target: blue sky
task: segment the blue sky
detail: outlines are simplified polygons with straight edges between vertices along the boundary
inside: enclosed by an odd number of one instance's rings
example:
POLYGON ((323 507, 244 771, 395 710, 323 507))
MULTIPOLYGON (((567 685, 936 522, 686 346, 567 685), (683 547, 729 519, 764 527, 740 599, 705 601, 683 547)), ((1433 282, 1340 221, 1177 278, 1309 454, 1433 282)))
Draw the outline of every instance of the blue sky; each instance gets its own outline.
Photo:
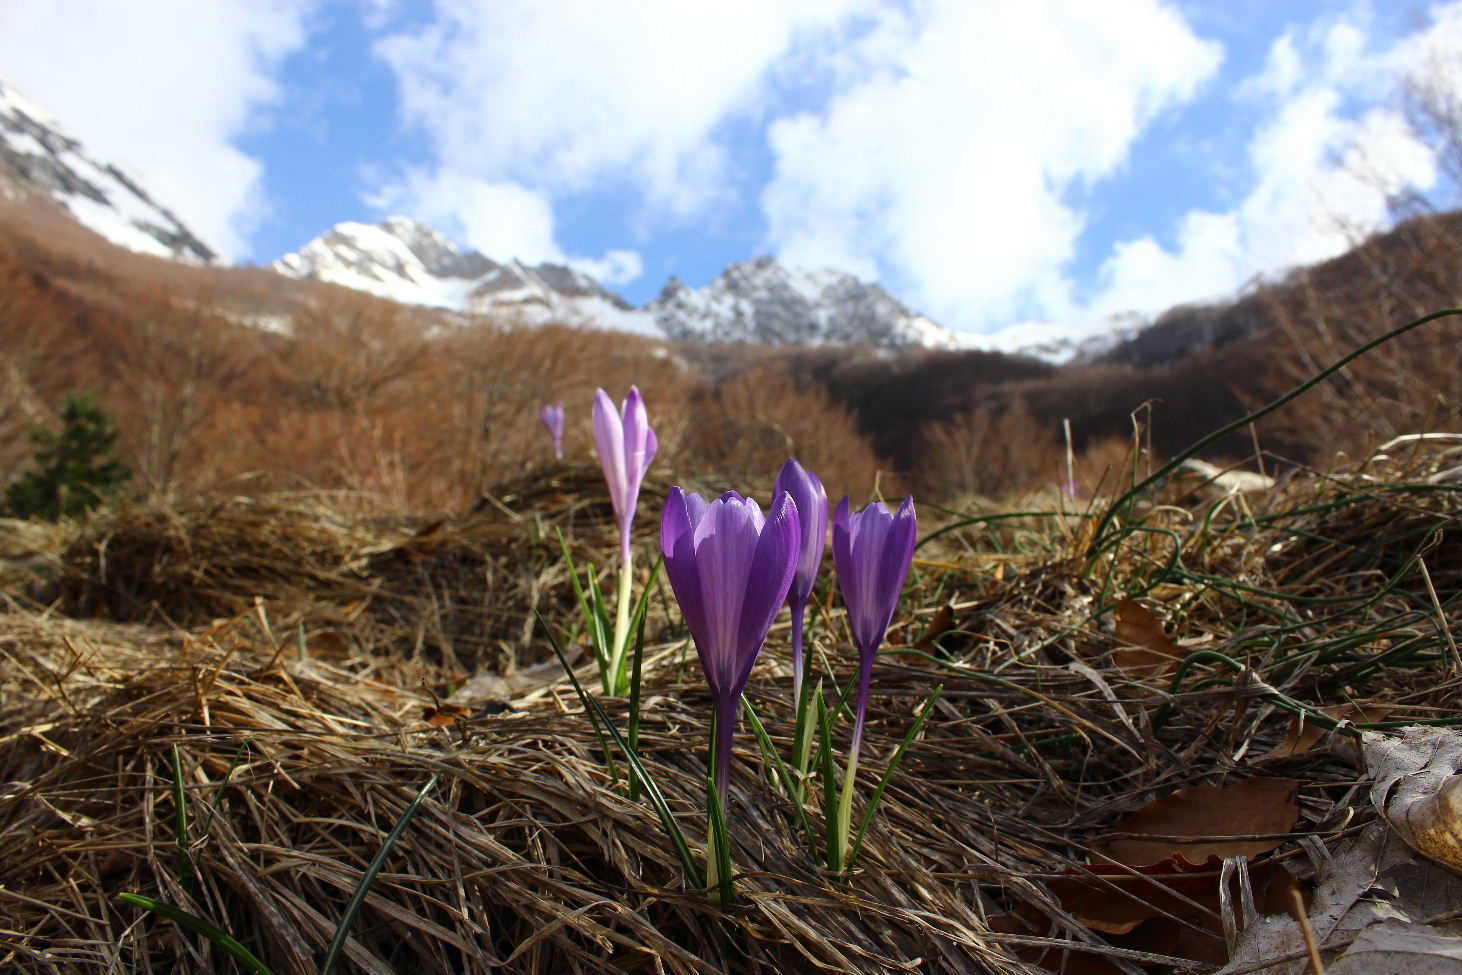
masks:
POLYGON ((371 0, 67 0, 0 6, 0 73, 100 154, 126 162, 190 226, 231 260, 269 263, 340 222, 406 213, 495 258, 573 262, 641 304, 674 274, 699 287, 732 262, 770 253, 794 264, 834 266, 881 282, 907 303, 951 328, 979 333, 1026 321, 1081 322, 1221 295, 1290 264, 1324 259, 1388 220, 1383 189, 1411 188, 1455 205, 1455 189, 1395 111, 1398 85, 1412 77, 1462 94, 1462 1, 1429 6, 1264 0, 1209 1, 749 0, 741 4, 594 0, 371 0))

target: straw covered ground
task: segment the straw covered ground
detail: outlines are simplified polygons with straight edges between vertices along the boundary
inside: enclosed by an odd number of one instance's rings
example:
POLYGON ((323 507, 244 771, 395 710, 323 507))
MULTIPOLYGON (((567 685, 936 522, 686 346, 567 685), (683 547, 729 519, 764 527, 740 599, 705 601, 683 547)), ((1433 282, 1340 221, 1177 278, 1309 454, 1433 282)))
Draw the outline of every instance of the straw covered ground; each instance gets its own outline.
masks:
MULTIPOLYGON (((606 564, 615 546, 598 471, 566 467, 552 478, 499 487, 471 514, 435 521, 344 516, 325 498, 297 495, 106 512, 60 533, 48 567, 12 577, 0 621, 0 969, 28 972, 244 971, 211 941, 119 898, 126 891, 165 901, 219 926, 277 972, 316 972, 365 869, 414 798, 439 776, 385 861, 351 926, 340 969, 373 972, 857 972, 1212 971, 1246 913, 1227 885, 1248 883, 1262 914, 1268 891, 1304 890, 1314 856, 1373 819, 1348 750, 1291 731, 1290 701, 1311 709, 1360 702, 1360 717, 1402 722, 1457 716, 1462 490, 1433 476, 1457 459, 1421 440, 1386 458, 1286 479, 1270 493, 1205 501, 1175 486, 1113 506, 1017 516, 923 508, 915 570, 876 674, 861 804, 926 698, 944 686, 932 716, 890 783, 854 875, 835 879, 811 863, 787 801, 767 786, 754 737, 740 729, 730 809, 739 902, 723 912, 687 882, 652 809, 609 775, 591 726, 532 619, 535 608, 574 647, 577 608, 553 531, 561 529, 579 563, 606 564), (1257 782, 1241 807, 1271 815, 1267 829, 1204 800, 1197 822, 1162 816, 1164 796, 1257 782), (1131 863, 1115 842, 1173 842, 1190 856, 1131 863), (1156 820, 1130 819, 1158 799, 1156 820)), ((703 849, 709 700, 668 592, 651 600, 640 750, 696 849, 703 849)), ((781 750, 790 748, 788 634, 783 618, 747 691, 781 750)), ((853 669, 838 598, 825 594, 811 636, 821 658, 845 681, 853 669)), ((640 552, 652 551, 667 482, 641 495, 640 552)), ((605 702, 622 727, 627 702, 605 702)))

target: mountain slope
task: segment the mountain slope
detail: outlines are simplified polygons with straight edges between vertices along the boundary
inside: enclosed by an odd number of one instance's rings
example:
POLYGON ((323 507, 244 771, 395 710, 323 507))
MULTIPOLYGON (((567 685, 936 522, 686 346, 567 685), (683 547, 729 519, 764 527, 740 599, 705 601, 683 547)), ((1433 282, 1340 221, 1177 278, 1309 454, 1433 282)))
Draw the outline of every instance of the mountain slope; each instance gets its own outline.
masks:
POLYGON ((134 251, 185 261, 210 263, 217 255, 171 213, 144 190, 139 179, 116 164, 99 160, 63 130, 57 121, 0 80, 0 190, 9 193, 31 191, 52 199, 76 220, 116 244, 134 251))

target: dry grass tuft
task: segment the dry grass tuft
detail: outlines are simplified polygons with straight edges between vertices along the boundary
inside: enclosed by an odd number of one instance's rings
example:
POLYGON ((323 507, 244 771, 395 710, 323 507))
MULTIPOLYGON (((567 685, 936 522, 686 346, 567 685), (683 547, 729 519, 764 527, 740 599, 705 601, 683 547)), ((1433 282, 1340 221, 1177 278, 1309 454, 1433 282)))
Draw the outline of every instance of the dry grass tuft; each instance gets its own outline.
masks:
MULTIPOLYGON (((1441 461, 1422 454, 1289 481, 1271 494, 1196 507, 1145 505, 1118 514, 1104 538, 1089 538, 1096 514, 958 523, 922 548, 891 647, 879 664, 864 754, 870 784, 935 684, 946 686, 934 715, 890 786, 855 876, 841 883, 810 864, 784 801, 764 786, 752 736, 741 735, 731 802, 741 901, 721 923, 702 893, 688 889, 652 811, 609 779, 589 724, 561 680, 437 728, 422 718, 461 676, 541 661, 545 642, 527 624, 535 607, 565 634, 573 629, 572 597, 551 530, 561 526, 580 560, 609 563, 614 534, 595 470, 574 468, 496 489, 477 512, 439 522, 346 518, 319 496, 228 500, 192 507, 111 512, 78 529, 64 553, 59 603, 47 608, 15 597, 0 616, 0 836, 0 967, 23 972, 237 971, 237 962, 202 940, 118 901, 124 890, 156 896, 216 922, 280 972, 316 971, 363 868, 432 773, 442 780, 393 851, 354 925, 343 965, 358 971, 885 971, 1022 973, 1060 968, 1062 953, 1080 948, 1113 971, 1171 970, 1178 962, 1151 948, 1116 948, 1065 910, 1049 882, 1090 855, 1091 842, 1156 795, 1270 775, 1301 780, 1301 823, 1275 856, 1303 874, 1300 834, 1329 843, 1369 817, 1353 765, 1328 747, 1267 758, 1288 727, 1270 692, 1315 708, 1353 698, 1386 701, 1393 721, 1454 716, 1458 684, 1441 627, 1458 631, 1458 489, 1424 483, 1441 461), (1185 652, 1215 650, 1249 669, 1239 676, 1212 657, 1196 658, 1178 686, 1113 664, 1112 610, 1120 598, 1141 600, 1185 652), (193 882, 177 853, 171 779, 176 745, 185 785, 193 882), (992 920, 1020 909, 1042 920, 1018 933, 992 920), (1439 614, 1421 580, 1418 553, 1438 583, 1439 614)), ((708 701, 677 620, 654 599, 640 748, 693 845, 703 844, 708 701)), ((787 638, 776 630, 749 692, 780 747, 789 749, 787 638)), ((840 610, 826 607, 811 637, 844 678, 851 672, 840 610)), ((666 483, 645 492, 641 550, 649 549, 666 483)), ((624 701, 606 702, 623 726, 624 701)))

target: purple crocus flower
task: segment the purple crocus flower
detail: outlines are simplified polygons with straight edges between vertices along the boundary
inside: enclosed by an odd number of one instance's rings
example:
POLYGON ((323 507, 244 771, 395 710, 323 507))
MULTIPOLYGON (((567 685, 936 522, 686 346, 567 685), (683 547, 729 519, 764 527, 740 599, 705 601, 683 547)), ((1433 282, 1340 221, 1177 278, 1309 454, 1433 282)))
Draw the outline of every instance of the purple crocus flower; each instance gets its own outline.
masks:
POLYGON ((787 492, 777 494, 765 517, 755 501, 730 492, 708 503, 697 493, 686 493, 677 486, 670 492, 663 515, 661 540, 666 573, 694 641, 714 702, 716 720, 715 779, 724 809, 728 785, 732 736, 742 692, 772 624, 784 603, 797 566, 800 530, 797 506, 787 492))
POLYGON ((603 388, 597 391, 593 411, 596 442, 601 467, 607 483, 620 532, 622 565, 630 565, 630 529, 634 518, 641 482, 656 453, 658 442, 654 431, 649 427, 643 398, 636 388, 632 386, 621 412, 615 409, 613 402, 603 388))
POLYGON ((819 478, 807 470, 795 459, 789 459, 779 473, 774 486, 774 495, 785 491, 793 498, 799 514, 801 531, 801 546, 797 569, 788 596, 791 611, 793 666, 793 702, 800 702, 804 671, 803 633, 805 612, 820 568, 826 540, 829 506, 825 490, 819 478))
POLYGON ((850 630, 861 660, 851 753, 854 764, 861 743, 873 661, 889 626, 909 570, 916 541, 917 521, 912 497, 906 498, 895 516, 881 502, 874 502, 857 514, 851 512, 849 498, 844 495, 833 518, 833 552, 839 583, 847 610, 850 630))
POLYGON ((565 416, 562 402, 542 407, 539 413, 539 418, 552 437, 556 458, 562 461, 563 457, 562 441, 565 416))

